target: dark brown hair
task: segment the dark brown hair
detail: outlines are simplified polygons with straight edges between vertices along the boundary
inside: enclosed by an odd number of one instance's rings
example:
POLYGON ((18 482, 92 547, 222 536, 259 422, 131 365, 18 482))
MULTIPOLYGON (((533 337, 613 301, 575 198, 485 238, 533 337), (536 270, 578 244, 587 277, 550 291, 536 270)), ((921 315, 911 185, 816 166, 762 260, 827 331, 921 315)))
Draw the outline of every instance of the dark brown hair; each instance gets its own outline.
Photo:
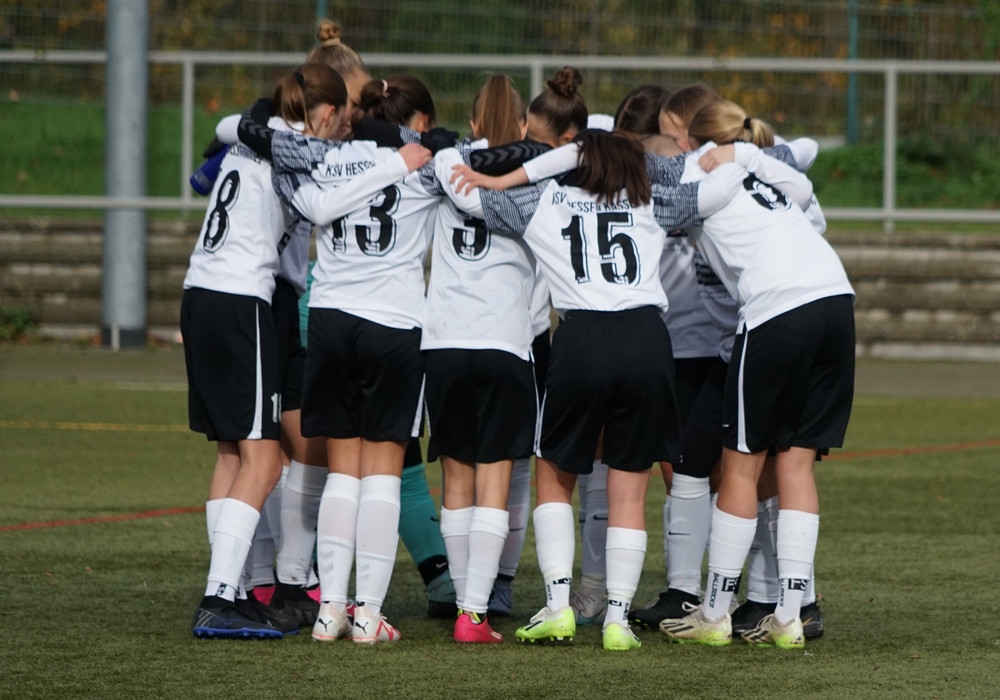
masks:
POLYGON ((598 130, 586 130, 579 133, 574 140, 580 145, 577 175, 579 187, 598 196, 598 201, 611 202, 619 199, 621 191, 625 191, 630 202, 635 206, 648 204, 651 200, 651 188, 646 171, 645 152, 639 143, 623 134, 598 130))
POLYGON ((625 96, 615 112, 614 119, 615 129, 635 135, 659 134, 659 115, 670 94, 666 89, 655 85, 644 85, 634 89, 625 96))
POLYGON ((472 107, 472 119, 477 137, 486 139, 491 147, 521 140, 523 127, 526 115, 526 110, 523 100, 508 76, 499 74, 491 76, 476 94, 472 107))
POLYGON ((436 123, 436 109, 428 89, 419 79, 408 75, 397 75, 384 80, 371 80, 362 89, 359 106, 368 118, 380 119, 396 125, 406 125, 417 111, 427 115, 431 127, 436 123))
POLYGON ((576 89, 583 83, 583 76, 574 67, 564 67, 558 71, 552 79, 548 81, 546 89, 533 100, 528 108, 529 112, 542 118, 552 129, 556 136, 572 131, 577 132, 587 129, 588 112, 585 101, 576 89))
POLYGON ((309 113, 316 105, 327 104, 336 106, 338 110, 346 108, 347 91, 343 80, 338 72, 326 64, 318 63, 305 63, 283 77, 276 86, 273 97, 276 113, 288 122, 304 122, 311 132, 315 130, 310 122, 309 113))

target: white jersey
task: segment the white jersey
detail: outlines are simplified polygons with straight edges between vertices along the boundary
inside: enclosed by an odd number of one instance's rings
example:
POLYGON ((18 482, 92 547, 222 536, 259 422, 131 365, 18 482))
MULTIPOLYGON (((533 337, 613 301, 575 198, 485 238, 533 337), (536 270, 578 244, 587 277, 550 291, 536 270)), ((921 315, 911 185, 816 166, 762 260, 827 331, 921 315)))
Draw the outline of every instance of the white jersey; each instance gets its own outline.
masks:
POLYGON ((438 203, 437 193, 428 188, 427 179, 417 172, 406 175, 406 165, 395 151, 365 141, 333 142, 298 137, 278 139, 285 134, 276 134, 272 146, 277 187, 297 211, 318 225, 317 255, 309 303, 309 308, 334 308, 389 327, 405 329, 422 326, 424 314, 424 260, 429 240, 429 218, 438 203))
POLYGON ((537 337, 551 328, 551 294, 547 283, 536 261, 534 279, 534 285, 532 297, 529 307, 533 337, 537 337))
POLYGON ((658 266, 666 234, 654 217, 652 205, 637 205, 628 201, 624 192, 616 202, 598 202, 595 195, 571 185, 554 180, 501 192, 481 191, 488 222, 522 234, 535 255, 551 291, 552 303, 560 314, 573 309, 605 311, 619 311, 645 306, 654 306, 665 312, 668 307, 667 298, 659 281, 658 266))
MULTIPOLYGON (((695 233, 697 246, 739 305, 739 328, 751 329, 783 313, 813 301, 832 296, 854 293, 839 258, 831 246, 816 231, 803 211, 812 197, 811 188, 794 189, 797 173, 774 160, 763 157, 756 162, 729 203, 704 219, 702 228, 695 233), (776 188, 779 183, 786 188, 787 192, 776 188)), ((697 163, 701 153, 715 145, 710 143, 688 156, 683 179, 695 181, 705 175, 697 163)))
MULTIPOLYGON (((460 208, 450 199, 442 199, 434 218, 433 261, 427 292, 426 316, 421 339, 421 350, 450 348, 503 350, 528 361, 533 337, 529 311, 534 289, 535 265, 534 257, 521 237, 489 230, 481 218, 482 212, 477 197, 472 197, 460 208)), ((438 152, 434 159, 434 167, 438 180, 443 183, 450 179, 452 166, 464 162, 459 149, 449 148, 438 152)), ((461 151, 489 147, 485 140, 462 145, 461 151)))
POLYGON ((271 165, 241 143, 232 146, 224 158, 210 197, 210 202, 183 284, 184 288, 199 288, 259 298, 270 303, 275 287, 275 275, 278 268, 279 243, 292 218, 273 189, 271 165))

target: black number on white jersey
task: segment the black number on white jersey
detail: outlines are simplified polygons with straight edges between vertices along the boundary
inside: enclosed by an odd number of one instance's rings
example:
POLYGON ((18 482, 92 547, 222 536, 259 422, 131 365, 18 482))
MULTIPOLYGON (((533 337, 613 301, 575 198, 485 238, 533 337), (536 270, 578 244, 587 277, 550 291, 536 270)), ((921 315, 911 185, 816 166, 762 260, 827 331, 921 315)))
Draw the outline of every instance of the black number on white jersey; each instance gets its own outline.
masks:
POLYGON ((464 220, 465 227, 454 227, 452 237, 453 248, 458 256, 463 259, 472 261, 481 259, 488 253, 490 245, 490 234, 483 221, 475 218, 468 218, 464 220))
POLYGON ((364 225, 355 225, 356 240, 361 251, 367 255, 376 256, 382 256, 389 252, 394 246, 396 238, 396 222, 391 216, 396 210, 400 194, 398 186, 392 185, 385 188, 382 192, 382 202, 377 205, 371 205, 369 214, 371 218, 378 223, 377 228, 364 225))
POLYGON ((240 186, 240 176, 238 171, 234 170, 225 175, 218 188, 216 201, 214 207, 209 213, 204 226, 203 247, 206 252, 213 253, 220 249, 225 241, 229 228, 229 217, 228 212, 235 204, 238 197, 240 186))
MULTIPOLYGON (((601 270, 603 278, 609 283, 634 285, 638 283, 640 276, 640 269, 638 251, 635 241, 622 230, 633 227, 633 220, 631 212, 602 212, 597 214, 597 240, 598 250, 601 256, 601 270)), ((583 217, 574 215, 569 226, 562 230, 562 237, 570 241, 570 255, 576 281, 580 283, 590 282, 586 253, 587 240, 583 230, 583 217)))
POLYGON ((743 181, 743 187, 760 206, 772 210, 784 210, 790 208, 790 203, 786 196, 782 192, 771 185, 758 179, 754 173, 750 173, 743 181))

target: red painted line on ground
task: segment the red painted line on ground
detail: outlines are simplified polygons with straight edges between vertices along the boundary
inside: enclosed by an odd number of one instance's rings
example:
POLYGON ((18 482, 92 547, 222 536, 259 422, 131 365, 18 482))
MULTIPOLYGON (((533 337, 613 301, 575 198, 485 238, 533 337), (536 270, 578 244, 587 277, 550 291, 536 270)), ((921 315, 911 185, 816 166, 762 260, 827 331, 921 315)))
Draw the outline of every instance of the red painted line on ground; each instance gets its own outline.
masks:
MULTIPOLYGON (((161 509, 110 516, 100 516, 79 519, 33 522, 4 526, 0 526, 0 532, 17 531, 80 525, 97 524, 204 512, 204 506, 161 509)), ((883 457, 893 457, 920 454, 951 452, 996 447, 1000 447, 1000 439, 992 439, 983 441, 901 448, 889 448, 835 453, 824 457, 822 461, 829 461, 883 457)), ((440 495, 440 488, 435 488, 430 490, 432 495, 440 495)))
POLYGON ((110 516, 99 516, 88 518, 65 520, 32 522, 6 526, 0 526, 0 532, 39 529, 79 525, 96 524, 149 518, 174 515, 203 512, 205 507, 183 507, 179 508, 162 509, 139 512, 110 516))
POLYGON ((948 452, 952 452, 1000 446, 1000 439, 939 445, 897 448, 886 448, 870 450, 832 453, 823 457, 823 461, 832 460, 859 459, 877 457, 889 457, 948 452))

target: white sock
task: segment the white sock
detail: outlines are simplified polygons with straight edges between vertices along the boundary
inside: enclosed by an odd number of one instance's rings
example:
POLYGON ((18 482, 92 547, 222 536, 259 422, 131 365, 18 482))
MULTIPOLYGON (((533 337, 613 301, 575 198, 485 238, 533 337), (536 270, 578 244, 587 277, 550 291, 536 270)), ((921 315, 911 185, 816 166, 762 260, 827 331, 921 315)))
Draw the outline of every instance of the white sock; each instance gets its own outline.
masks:
POLYGON ((516 575, 518 566, 526 535, 530 509, 530 481, 531 475, 530 458, 515 459, 512 473, 507 505, 507 510, 509 514, 509 532, 499 561, 499 574, 512 578, 516 575))
POLYGON ((456 594, 456 603, 459 608, 463 608, 469 556, 469 537, 474 511, 473 507, 450 510, 442 507, 440 518, 440 528, 447 555, 449 572, 452 579, 456 594))
POLYGON ((642 570, 647 542, 647 533, 643 530, 639 530, 615 527, 608 527, 607 532, 606 574, 608 603, 604 626, 615 623, 628 627, 627 617, 630 605, 636 591, 642 570))
POLYGON ((802 605, 805 606, 816 602, 817 598, 815 584, 815 579, 814 566, 813 568, 803 596, 802 605))
POLYGON ((672 494, 668 493, 662 509, 662 523, 664 536, 662 545, 663 549, 664 564, 666 571, 666 586, 670 588, 669 545, 669 532, 671 513, 671 508, 672 502, 670 496, 672 494))
POLYGON ((243 574, 245 581, 249 581, 251 590, 258 586, 270 585, 274 583, 273 573, 276 553, 274 539, 272 535, 266 507, 261 512, 245 564, 243 574))
POLYGON ((217 595, 231 601, 235 599, 238 590, 243 569, 260 513, 250 505, 233 498, 225 498, 222 503, 218 515, 212 540, 212 553, 205 595, 217 595))
POLYGON ((358 507, 361 482, 355 477, 337 473, 329 473, 326 478, 318 513, 317 530, 317 559, 322 601, 346 604, 351 573, 354 563, 358 507))
POLYGON ((783 509, 778 514, 778 531, 777 543, 780 590, 778 603, 774 614, 777 621, 782 624, 799 617, 806 585, 811 575, 818 536, 819 514, 783 509))
POLYGON ((401 477, 389 475, 373 475, 362 479, 359 499, 356 554, 356 597, 358 602, 366 605, 370 615, 377 616, 383 604, 394 566, 399 541, 398 530, 400 507, 401 477))
POLYGON ((736 591, 740 575, 756 530, 756 518, 748 519, 738 517, 715 508, 713 512, 710 541, 708 583, 702 606, 703 616, 708 620, 718 620, 728 614, 731 601, 736 591))
POLYGON ((777 562, 773 536, 776 531, 776 520, 772 523, 772 512, 776 519, 777 496, 759 502, 758 507, 757 526, 753 543, 748 555, 747 576, 747 599, 755 602, 772 604, 777 602, 779 594, 777 562))
MULTIPOLYGON (((582 551, 581 574, 588 579, 605 580, 606 572, 606 556, 608 529, 607 465, 595 459, 592 471, 587 481, 585 519, 582 524, 581 535, 581 547, 582 551)), ((600 588, 604 589, 603 583, 600 588)))
POLYGON ((549 609, 553 611, 561 610, 569 605, 570 590, 575 552, 575 531, 572 505, 566 503, 552 502, 537 506, 533 513, 533 521, 538 562, 546 588, 546 602, 549 609))
POLYGON ((317 522, 321 500, 327 480, 328 470, 324 467, 311 466, 293 461, 289 469, 282 493, 280 513, 282 544, 277 556, 277 579, 284 583, 303 585, 308 583, 316 537, 317 522))
POLYGON ((666 555, 668 588, 673 588, 698 596, 702 593, 702 564, 708 543, 711 516, 709 479, 692 477, 675 473, 670 494, 664 507, 665 513, 670 515, 665 531, 666 555))
POLYGON ((250 588, 274 584, 274 574, 277 553, 281 546, 280 509, 283 485, 288 469, 284 465, 278 481, 265 500, 251 546, 244 572, 245 579, 250 582, 250 588))
POLYGON ((213 542, 215 527, 218 520, 218 515, 224 499, 214 499, 206 502, 205 507, 207 532, 209 545, 211 546, 213 542))
POLYGON ((474 507, 468 542, 468 559, 467 576, 462 605, 462 609, 484 615, 487 611, 489 597, 498 572, 499 560, 509 528, 508 513, 503 509, 474 507))

